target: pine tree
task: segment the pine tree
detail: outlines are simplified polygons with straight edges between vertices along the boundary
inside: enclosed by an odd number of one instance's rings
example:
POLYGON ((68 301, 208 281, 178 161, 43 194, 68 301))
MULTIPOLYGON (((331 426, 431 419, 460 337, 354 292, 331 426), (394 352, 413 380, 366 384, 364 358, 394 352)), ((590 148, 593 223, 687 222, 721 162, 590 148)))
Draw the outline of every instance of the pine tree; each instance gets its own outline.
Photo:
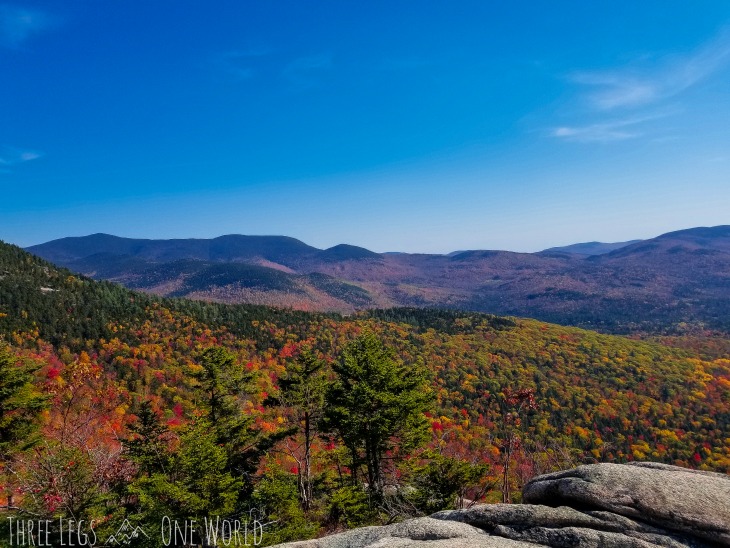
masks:
POLYGON ((289 409, 296 424, 297 433, 304 437, 300 451, 291 450, 291 454, 298 462, 297 471, 300 503, 304 510, 309 510, 312 500, 311 448, 313 440, 317 433, 317 426, 322 417, 327 381, 324 371, 325 361, 319 358, 313 349, 305 346, 300 352, 296 359, 287 366, 286 375, 279 379, 280 394, 278 399, 280 403, 289 409))
POLYGON ((337 434, 350 453, 353 483, 357 483, 357 470, 364 466, 369 490, 376 501, 382 499, 388 466, 394 464, 427 440, 429 429, 424 414, 429 408, 432 398, 426 370, 421 364, 404 364, 397 360, 393 352, 389 349, 372 333, 366 331, 344 349, 339 362, 332 366, 338 378, 328 389, 326 395, 325 416, 323 425, 326 430, 337 434))
MULTIPOLYGON (((0 462, 7 476, 9 472, 8 466, 14 455, 31 447, 38 441, 37 432, 39 425, 38 418, 41 411, 47 407, 48 403, 46 397, 37 391, 33 383, 34 374, 39 367, 25 362, 20 362, 10 351, 6 345, 0 343, 0 462)), ((7 497, 8 508, 13 505, 12 490, 8 490, 7 497)))
POLYGON ((165 472, 169 460, 168 441, 166 437, 168 430, 153 409, 150 400, 145 400, 140 406, 136 421, 129 426, 130 436, 123 443, 128 458, 137 464, 139 473, 148 476, 158 472, 165 472))
POLYGON ((198 379, 200 389, 204 395, 204 399, 201 403, 204 413, 203 417, 209 425, 217 445, 225 450, 226 456, 225 471, 242 480, 241 498, 250 493, 252 488, 252 475, 256 470, 262 456, 278 441, 286 435, 285 431, 264 434, 254 424, 254 417, 243 413, 242 402, 253 379, 236 360, 236 356, 227 349, 220 347, 210 347, 203 352, 200 359, 201 370, 194 375, 198 379))
POLYGON ((129 514, 137 523, 160 523, 160 519, 165 516, 176 519, 189 519, 209 515, 230 515, 235 511, 242 484, 241 479, 235 477, 226 469, 227 457, 225 449, 216 442, 216 436, 211 424, 204 418, 185 426, 181 434, 179 446, 175 452, 169 453, 169 469, 165 472, 157 472, 149 476, 138 477, 129 487, 129 493, 135 497, 137 503, 130 510, 129 514))

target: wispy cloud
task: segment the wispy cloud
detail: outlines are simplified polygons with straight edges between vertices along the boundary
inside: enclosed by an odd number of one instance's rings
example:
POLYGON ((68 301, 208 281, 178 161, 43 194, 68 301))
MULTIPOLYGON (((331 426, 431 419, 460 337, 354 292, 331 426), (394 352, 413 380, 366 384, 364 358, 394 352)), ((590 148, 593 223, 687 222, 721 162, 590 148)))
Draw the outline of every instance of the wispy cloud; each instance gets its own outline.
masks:
POLYGON ((30 37, 50 27, 52 23, 51 18, 43 12, 2 4, 0 7, 0 45, 12 48, 18 48, 24 44, 30 37))
POLYGON ((551 136, 567 140, 582 142, 605 142, 620 141, 640 137, 643 133, 640 129, 636 128, 645 120, 641 119, 626 119, 602 123, 597 123, 581 126, 562 126, 555 128, 550 132, 551 136))
POLYGON ((304 89, 314 87, 319 84, 322 74, 333 66, 333 58, 331 53, 324 53, 316 55, 301 57, 286 65, 281 73, 283 78, 287 80, 298 89, 304 89))
POLYGON ((660 143, 662 128, 656 124, 650 125, 650 121, 675 115, 682 111, 682 93, 708 79, 730 66, 730 26, 691 53, 680 55, 646 56, 627 66, 613 70, 575 72, 568 77, 569 81, 578 86, 578 99, 583 99, 583 106, 580 110, 581 122, 553 127, 548 132, 549 136, 566 141, 590 143, 608 143, 644 137, 660 143))
POLYGON ((688 55, 665 56, 654 66, 632 66, 612 71, 591 71, 574 73, 569 79, 574 83, 592 88, 587 97, 591 104, 599 110, 611 110, 619 108, 633 108, 643 106, 676 96, 691 87, 699 83, 730 64, 730 29, 726 28, 716 37, 688 55))
POLYGON ((628 74, 596 73, 578 73, 571 77, 572 82, 600 89, 589 94, 589 99, 593 105, 601 110, 608 110, 618 107, 630 107, 650 103, 656 99, 659 91, 656 84, 628 74))
POLYGON ((38 151, 18 149, 13 147, 0 147, 0 173, 11 173, 11 167, 20 164, 32 161, 42 157, 42 153, 38 152, 38 151))
POLYGON ((224 71, 238 79, 243 80, 251 78, 256 74, 253 65, 256 60, 271 54, 272 50, 265 48, 254 48, 256 49, 238 50, 232 50, 221 53, 215 57, 214 64, 224 71))

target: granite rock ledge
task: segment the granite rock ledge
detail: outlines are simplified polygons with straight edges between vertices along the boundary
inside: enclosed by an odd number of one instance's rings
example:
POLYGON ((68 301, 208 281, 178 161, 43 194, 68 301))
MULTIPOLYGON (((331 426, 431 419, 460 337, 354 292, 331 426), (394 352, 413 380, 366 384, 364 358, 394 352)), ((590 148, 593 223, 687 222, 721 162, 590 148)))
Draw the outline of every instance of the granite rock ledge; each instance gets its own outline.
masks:
POLYGON ((451 510, 386 526, 361 528, 323 538, 277 545, 283 548, 457 548, 461 547, 492 548, 576 547, 637 548, 694 548, 730 546, 730 476, 655 463, 605 464, 583 466, 534 478, 523 488, 523 504, 485 504, 462 510, 451 510))

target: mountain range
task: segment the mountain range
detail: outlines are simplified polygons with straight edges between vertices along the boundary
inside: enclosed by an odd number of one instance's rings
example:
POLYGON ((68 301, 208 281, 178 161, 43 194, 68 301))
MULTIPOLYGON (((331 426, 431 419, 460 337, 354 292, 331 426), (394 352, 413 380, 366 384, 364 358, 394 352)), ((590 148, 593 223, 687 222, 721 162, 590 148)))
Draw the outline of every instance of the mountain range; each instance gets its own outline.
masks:
POLYGON ((403 306, 452 308, 538 318, 547 321, 616 332, 673 327, 683 322, 724 330, 730 329, 730 226, 694 228, 667 233, 651 239, 609 244, 592 242, 528 253, 487 250, 460 251, 445 255, 397 253, 378 254, 360 247, 344 244, 321 250, 290 237, 229 235, 211 239, 148 240, 124 238, 103 234, 59 239, 27 248, 29 252, 80 273, 160 295, 177 296, 233 303, 265 304, 307 310, 352 312, 358 309, 403 306))

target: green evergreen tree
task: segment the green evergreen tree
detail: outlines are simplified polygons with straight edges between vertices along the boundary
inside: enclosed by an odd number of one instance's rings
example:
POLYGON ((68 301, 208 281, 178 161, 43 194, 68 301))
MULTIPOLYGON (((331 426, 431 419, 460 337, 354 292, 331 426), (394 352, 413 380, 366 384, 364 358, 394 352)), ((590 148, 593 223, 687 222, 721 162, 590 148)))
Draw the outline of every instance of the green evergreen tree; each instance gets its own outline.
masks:
POLYGON ((205 399, 200 403, 215 436, 217 444, 224 447, 227 453, 227 469, 239 475, 249 474, 257 466, 253 461, 257 452, 252 443, 258 432, 253 427, 253 418, 243 414, 241 401, 252 379, 236 361, 235 355, 223 347, 210 347, 203 352, 200 359, 201 370, 192 375, 198 380, 200 389, 205 399))
POLYGON ((423 456, 428 458, 428 462, 423 465, 415 467, 413 471, 413 484, 416 490, 407 496, 417 509, 428 515, 440 510, 451 509, 462 506, 469 491, 474 490, 476 495, 482 495, 485 490, 485 485, 481 485, 488 471, 488 466, 484 464, 475 464, 458 459, 431 452, 423 456))
MULTIPOLYGON (((42 410, 46 408, 48 404, 47 398, 36 389, 33 381, 37 366, 17 359, 5 344, 0 341, 0 463, 6 476, 6 485, 10 486, 9 465, 15 455, 33 446, 38 441, 37 432, 39 425, 38 417, 42 410)), ((12 489, 8 488, 7 497, 8 507, 13 506, 13 498, 12 489)))
POLYGON ((148 476, 158 472, 165 472, 170 458, 167 438, 168 430, 154 411, 150 400, 145 400, 140 406, 136 421, 129 426, 130 436, 123 443, 128 458, 136 463, 140 474, 148 476))
POLYGON ((338 378, 327 389, 323 426, 325 430, 337 434, 350 453, 353 484, 357 483, 357 471, 364 466, 369 490, 375 501, 382 500, 387 470, 427 440, 430 431, 424 414, 429 408, 433 398, 425 366, 421 364, 405 364, 396 359, 394 352, 386 347, 372 332, 365 332, 345 348, 338 363, 332 366, 338 378))
POLYGON ((164 515, 172 519, 196 519, 202 516, 224 516, 233 515, 236 509, 243 480, 234 476, 226 470, 227 459, 226 450, 217 443, 215 431, 207 420, 201 419, 186 427, 180 438, 179 449, 169 455, 169 469, 165 472, 158 472, 151 475, 138 477, 129 487, 129 493, 137 500, 128 510, 129 520, 144 527, 152 523, 159 524, 164 515))
POLYGON ((243 412, 242 403, 248 388, 253 383, 253 378, 236 360, 236 356, 227 349, 220 347, 210 347, 202 353, 200 363, 202 370, 194 374, 205 399, 201 402, 205 417, 217 445, 223 448, 226 454, 225 471, 242 480, 240 497, 242 503, 253 487, 253 476, 263 455, 280 439, 286 435, 285 431, 265 434, 255 427, 253 417, 243 412))
POLYGON ((297 460, 298 492, 301 506, 305 511, 309 509, 313 500, 312 483, 312 443, 318 431, 317 426, 322 417, 327 381, 325 374, 325 361, 319 358, 313 348, 305 347, 300 352, 296 359, 288 364, 285 376, 279 379, 280 394, 277 402, 288 408, 296 425, 296 431, 303 439, 302 444, 297 453, 291 455, 297 460))
POLYGON ((200 384, 200 388, 207 399, 203 402, 210 420, 214 425, 220 421, 227 421, 239 416, 239 406, 236 398, 244 392, 251 378, 245 374, 243 368, 236 364, 236 356, 224 347, 212 347, 203 351, 200 358, 200 363, 202 370, 193 374, 200 384))
POLYGON ((262 517, 261 521, 267 524, 262 546, 266 546, 279 543, 306 539, 314 537, 319 529, 319 524, 314 520, 308 518, 300 504, 298 487, 293 476, 277 468, 273 468, 267 472, 257 484, 252 499, 253 507, 259 512, 262 517))

